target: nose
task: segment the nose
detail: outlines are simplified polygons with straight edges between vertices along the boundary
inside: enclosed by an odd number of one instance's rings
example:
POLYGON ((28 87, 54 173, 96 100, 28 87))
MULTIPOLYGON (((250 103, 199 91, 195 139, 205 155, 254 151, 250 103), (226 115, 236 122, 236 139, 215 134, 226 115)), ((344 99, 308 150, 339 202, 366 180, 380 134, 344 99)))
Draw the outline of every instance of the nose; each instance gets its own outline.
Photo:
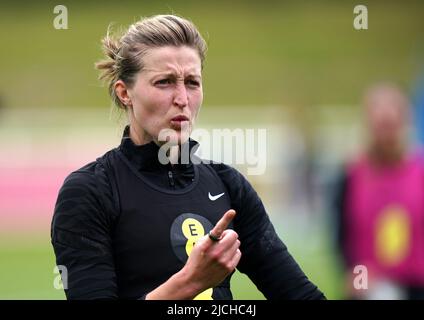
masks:
POLYGON ((182 108, 186 107, 188 104, 188 99, 187 90, 184 83, 178 83, 176 87, 174 98, 174 100, 173 102, 177 107, 182 108))

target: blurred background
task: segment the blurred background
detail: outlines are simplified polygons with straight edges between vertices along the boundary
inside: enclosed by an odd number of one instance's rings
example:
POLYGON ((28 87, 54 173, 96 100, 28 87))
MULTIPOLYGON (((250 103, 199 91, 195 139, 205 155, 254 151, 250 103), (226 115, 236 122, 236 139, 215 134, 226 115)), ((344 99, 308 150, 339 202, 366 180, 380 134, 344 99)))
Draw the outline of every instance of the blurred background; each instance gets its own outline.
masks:
MULTIPOLYGON (((50 241, 50 224, 58 191, 66 175, 118 145, 126 118, 113 110, 106 88, 98 81, 94 63, 102 57, 100 42, 109 24, 126 27, 143 16, 164 13, 178 14, 190 19, 199 27, 209 46, 204 72, 204 101, 197 128, 267 128, 267 171, 262 175, 247 177, 258 191, 279 234, 310 279, 331 299, 343 299, 344 277, 334 243, 330 199, 336 177, 345 160, 359 150, 364 140, 364 125, 361 103, 363 92, 369 85, 383 80, 393 81, 401 86, 418 110, 423 87, 424 63, 424 1, 285 1, 120 1, 67 1, 53 2, 2 1, 0 5, 0 236, 0 299, 64 299, 64 291, 53 288, 55 259, 50 241), (58 30, 53 27, 54 7, 60 3, 68 8, 68 30, 58 30), (368 7, 368 30, 355 30, 353 9, 358 3, 368 7)), ((233 284, 234 299, 264 299, 246 276, 236 273, 233 284)), ((419 128, 410 134, 419 144, 419 128)))

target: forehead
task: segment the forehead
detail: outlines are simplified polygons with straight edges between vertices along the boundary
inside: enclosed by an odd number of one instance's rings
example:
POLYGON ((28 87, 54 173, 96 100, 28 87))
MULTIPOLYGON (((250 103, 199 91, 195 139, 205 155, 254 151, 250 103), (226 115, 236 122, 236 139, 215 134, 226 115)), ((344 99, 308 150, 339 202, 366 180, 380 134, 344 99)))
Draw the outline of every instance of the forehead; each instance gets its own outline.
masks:
POLYGON ((169 73, 170 72, 178 74, 186 74, 188 73, 201 76, 201 61, 199 55, 195 49, 185 46, 178 47, 172 46, 166 46, 162 47, 148 49, 146 53, 143 57, 143 62, 144 66, 143 71, 153 74, 165 72, 169 73))
POLYGON ((369 96, 366 103, 366 106, 369 116, 376 119, 391 116, 400 116, 404 114, 407 110, 407 104, 406 100, 400 93, 393 91, 386 90, 382 91, 376 92, 370 95, 369 96))

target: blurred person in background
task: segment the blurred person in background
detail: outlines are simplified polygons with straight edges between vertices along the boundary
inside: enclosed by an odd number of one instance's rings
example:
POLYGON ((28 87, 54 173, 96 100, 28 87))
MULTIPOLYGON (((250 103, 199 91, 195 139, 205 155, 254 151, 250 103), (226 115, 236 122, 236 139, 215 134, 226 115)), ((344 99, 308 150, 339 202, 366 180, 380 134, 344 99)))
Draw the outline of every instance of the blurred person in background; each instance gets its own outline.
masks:
POLYGON ((424 159, 421 152, 410 145, 408 137, 410 120, 410 110, 409 101, 399 87, 393 84, 383 83, 374 86, 367 91, 364 98, 364 108, 368 133, 368 142, 364 151, 346 165, 337 189, 336 202, 337 244, 340 251, 346 277, 346 297, 352 299, 424 299, 424 159), (360 276, 359 268, 354 274, 355 266, 365 266, 367 274, 361 273, 368 288, 354 288, 354 278, 360 276))
POLYGON ((68 283, 65 292, 68 299, 232 299, 229 280, 236 268, 250 277, 267 299, 325 299, 324 295, 305 275, 278 236, 258 195, 251 185, 238 171, 224 164, 193 161, 191 156, 185 164, 181 161, 183 149, 195 151, 199 144, 189 137, 203 99, 202 70, 207 45, 195 26, 188 20, 172 15, 161 15, 143 19, 130 26, 122 37, 115 39, 108 34, 102 43, 108 58, 96 64, 103 73, 101 77, 108 81, 110 95, 117 106, 125 110, 129 123, 125 129, 120 145, 67 177, 59 193, 52 222, 51 235, 57 263, 68 269, 68 283), (177 148, 177 163, 162 164, 158 156, 165 142, 159 138, 163 130, 171 132, 170 140, 177 148), (189 132, 184 132, 184 125, 188 125, 189 132))

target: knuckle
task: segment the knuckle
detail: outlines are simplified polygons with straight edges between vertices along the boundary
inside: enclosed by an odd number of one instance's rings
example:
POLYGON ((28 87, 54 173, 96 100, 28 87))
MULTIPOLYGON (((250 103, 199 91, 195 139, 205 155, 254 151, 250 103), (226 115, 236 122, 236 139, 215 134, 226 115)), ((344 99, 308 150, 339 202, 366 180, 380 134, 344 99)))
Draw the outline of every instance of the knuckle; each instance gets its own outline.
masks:
POLYGON ((210 255, 209 255, 212 260, 216 262, 219 262, 221 254, 219 253, 221 252, 215 251, 213 252, 211 252, 210 255))
POLYGON ((231 229, 227 229, 226 232, 227 230, 228 237, 229 237, 234 240, 238 239, 238 235, 235 231, 231 229))
POLYGON ((206 247, 205 248, 206 242, 206 238, 202 238, 197 241, 196 241, 194 245, 193 250, 196 250, 205 251, 206 247))
POLYGON ((227 266, 229 262, 227 258, 226 260, 225 257, 220 257, 217 262, 218 262, 220 266, 226 269, 227 266))
POLYGON ((232 272, 234 270, 234 266, 233 263, 227 263, 225 266, 226 271, 228 272, 232 272))
POLYGON ((194 246, 199 246, 197 247, 203 246, 205 242, 206 236, 205 236, 201 238, 196 241, 195 240, 194 246))
POLYGON ((217 238, 222 239, 224 235, 223 231, 218 229, 217 228, 216 232, 213 233, 217 238))
POLYGON ((224 230, 222 233, 222 237, 227 236, 227 235, 229 231, 228 229, 224 230))

